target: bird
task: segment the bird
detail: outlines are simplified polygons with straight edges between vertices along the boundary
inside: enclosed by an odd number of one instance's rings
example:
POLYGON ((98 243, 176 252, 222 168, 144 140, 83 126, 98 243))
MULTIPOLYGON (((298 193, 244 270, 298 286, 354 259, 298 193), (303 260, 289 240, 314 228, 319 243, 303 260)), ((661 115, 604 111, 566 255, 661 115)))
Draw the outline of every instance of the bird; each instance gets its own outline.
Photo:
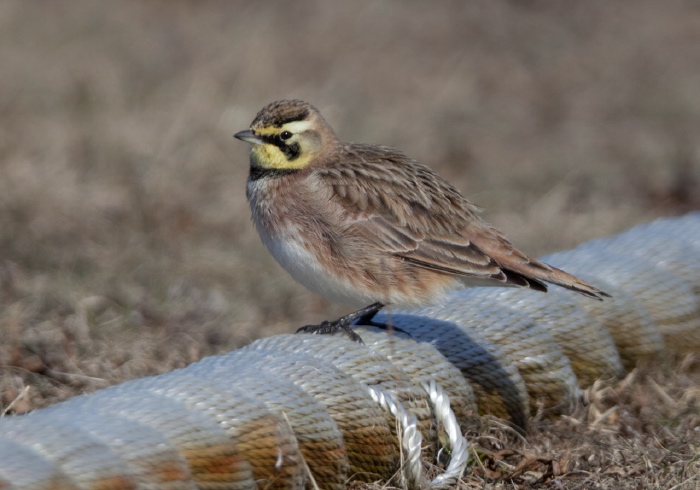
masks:
POLYGON ((481 209, 431 168, 388 146, 342 142, 318 110, 309 103, 299 100, 280 100, 268 104, 259 111, 248 129, 236 133, 234 137, 252 145, 246 191, 254 224, 264 244, 277 261, 298 283, 333 302, 351 305, 360 309, 335 320, 302 327, 297 332, 324 334, 343 331, 353 340, 363 342, 352 329, 353 324, 371 324, 373 316, 386 306, 410 308, 439 303, 448 292, 465 287, 486 286, 524 287, 545 293, 549 282, 598 300, 610 295, 578 278, 532 258, 515 248, 504 234, 480 217, 481 209))

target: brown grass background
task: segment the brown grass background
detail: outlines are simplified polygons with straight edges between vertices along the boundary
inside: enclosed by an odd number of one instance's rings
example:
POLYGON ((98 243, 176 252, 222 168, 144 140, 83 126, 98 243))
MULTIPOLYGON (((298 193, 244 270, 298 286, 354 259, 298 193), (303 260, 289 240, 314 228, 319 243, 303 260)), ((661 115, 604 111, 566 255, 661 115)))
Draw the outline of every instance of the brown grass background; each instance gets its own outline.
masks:
MULTIPOLYGON (((442 2, 398 1, 189 1, 5 0, 0 4, 0 412, 14 401, 9 413, 20 412, 133 377, 169 371, 207 355, 228 351, 260 336, 283 332, 348 310, 313 296, 291 280, 262 247, 251 224, 244 194, 248 149, 230 135, 247 127, 259 108, 277 98, 302 98, 318 106, 343 139, 392 145, 436 169, 487 210, 484 215, 532 255, 552 252, 650 220, 700 208, 700 5, 694 1, 635 0, 442 2)), ((659 373, 677 401, 698 386, 687 361, 680 376, 659 373)), ((691 454, 699 447, 696 430, 679 422, 672 437, 691 454)), ((673 484, 693 485, 687 471, 698 466, 690 458, 673 484)), ((641 484, 655 486, 652 471, 642 471, 641 484)), ((552 441, 556 455, 572 449, 552 441)), ((694 399, 672 410, 697 407, 694 399)))

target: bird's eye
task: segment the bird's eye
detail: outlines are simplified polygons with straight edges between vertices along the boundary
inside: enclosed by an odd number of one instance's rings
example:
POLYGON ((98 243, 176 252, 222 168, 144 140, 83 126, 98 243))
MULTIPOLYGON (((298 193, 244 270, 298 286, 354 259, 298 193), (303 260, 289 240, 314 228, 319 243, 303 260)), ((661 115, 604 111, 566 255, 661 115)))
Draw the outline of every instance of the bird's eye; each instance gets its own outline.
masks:
POLYGON ((286 131, 281 132, 280 137, 283 141, 290 139, 293 135, 290 131, 286 131))

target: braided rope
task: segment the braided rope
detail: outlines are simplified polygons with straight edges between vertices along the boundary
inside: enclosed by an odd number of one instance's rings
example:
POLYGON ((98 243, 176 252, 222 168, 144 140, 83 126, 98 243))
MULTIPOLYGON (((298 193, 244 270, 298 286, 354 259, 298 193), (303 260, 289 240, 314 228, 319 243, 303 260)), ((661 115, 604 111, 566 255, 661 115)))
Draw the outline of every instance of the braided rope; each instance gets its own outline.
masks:
POLYGON ((409 333, 389 332, 369 326, 356 327, 366 345, 354 344, 344 337, 287 335, 263 339, 227 355, 212 357, 171 373, 129 382, 22 416, 0 418, 0 488, 38 490, 53 488, 256 489, 299 489, 312 487, 340 490, 351 480, 389 480, 398 470, 409 488, 452 486, 465 470, 470 452, 462 433, 477 426, 476 412, 495 414, 523 427, 536 407, 546 406, 548 414, 567 411, 580 389, 602 376, 619 376, 640 360, 700 349, 700 212, 679 218, 655 221, 610 238, 592 241, 570 251, 554 254, 542 260, 572 272, 612 293, 613 297, 601 303, 554 289, 547 295, 529 291, 482 288, 455 292, 447 303, 417 310, 389 311, 379 317, 409 333), (450 459, 441 475, 428 482, 425 465, 439 463, 441 438, 448 440, 450 459))

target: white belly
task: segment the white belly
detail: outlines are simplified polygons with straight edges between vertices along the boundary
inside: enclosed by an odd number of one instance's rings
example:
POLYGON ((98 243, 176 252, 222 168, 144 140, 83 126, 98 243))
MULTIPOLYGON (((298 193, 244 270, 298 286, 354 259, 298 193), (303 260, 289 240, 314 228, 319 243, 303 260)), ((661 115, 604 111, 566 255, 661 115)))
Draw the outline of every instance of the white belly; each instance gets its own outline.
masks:
POLYGON ((286 239, 274 238, 265 233, 261 232, 261 238, 271 253, 279 263, 295 280, 303 285, 308 289, 332 301, 357 307, 361 307, 379 300, 376 296, 372 295, 371 291, 361 288, 349 280, 329 270, 321 264, 314 254, 304 247, 300 240, 293 238, 286 239))

